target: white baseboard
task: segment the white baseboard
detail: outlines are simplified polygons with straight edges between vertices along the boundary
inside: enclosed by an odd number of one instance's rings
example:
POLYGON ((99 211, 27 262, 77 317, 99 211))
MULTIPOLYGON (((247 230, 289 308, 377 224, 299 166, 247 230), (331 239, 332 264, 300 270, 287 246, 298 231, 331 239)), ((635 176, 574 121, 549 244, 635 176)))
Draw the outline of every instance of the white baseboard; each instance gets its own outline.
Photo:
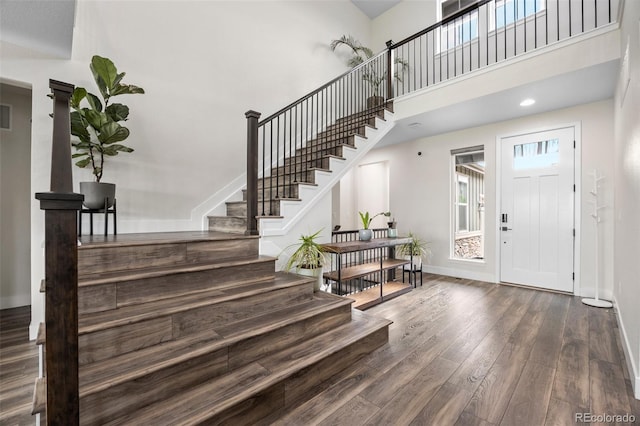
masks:
POLYGON ((620 314, 620 310, 617 302, 616 297, 612 298, 615 309, 615 311, 619 326, 619 330, 623 348, 628 371, 632 384, 635 398, 640 400, 640 371, 633 357, 624 323, 620 314))
POLYGON ((464 269, 443 267, 439 266, 429 265, 424 264, 424 271, 430 273, 460 278, 494 283, 496 282, 496 278, 493 274, 482 272, 473 271, 464 269))

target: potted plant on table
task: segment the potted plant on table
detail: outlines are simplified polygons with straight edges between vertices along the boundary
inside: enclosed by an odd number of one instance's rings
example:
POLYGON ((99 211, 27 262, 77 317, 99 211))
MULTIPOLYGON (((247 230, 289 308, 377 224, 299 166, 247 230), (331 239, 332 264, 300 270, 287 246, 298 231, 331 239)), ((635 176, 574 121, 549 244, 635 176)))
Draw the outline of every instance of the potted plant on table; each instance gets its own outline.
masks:
POLYGON ((318 278, 314 283, 314 291, 320 291, 322 284, 322 267, 329 262, 328 256, 321 244, 316 241, 320 235, 321 229, 313 234, 307 235, 302 235, 299 239, 299 243, 293 244, 287 247, 284 251, 294 247, 296 248, 284 267, 285 271, 290 271, 294 270, 296 274, 318 278))
MULTIPOLYGON (((374 57, 373 51, 369 48, 363 45, 351 35, 343 35, 338 39, 332 40, 330 47, 333 52, 340 46, 344 46, 350 49, 352 56, 346 61, 349 67, 354 68, 374 57)), ((364 67, 362 71, 362 79, 371 86, 372 95, 367 100, 367 108, 372 108, 383 104, 385 99, 382 95, 380 90, 387 78, 386 66, 384 72, 375 64, 371 64, 364 67)), ((408 69, 408 63, 406 60, 396 57, 394 61, 396 68, 393 77, 400 82, 402 82, 402 76, 408 69)))
POLYGON ((430 249, 427 242, 421 239, 413 233, 409 233, 408 237, 412 240, 408 243, 398 246, 397 254, 412 262, 411 268, 414 270, 418 270, 421 268, 423 260, 427 258, 431 253, 430 249))
POLYGON ((359 212, 360 219, 362 224, 363 228, 359 230, 359 239, 362 241, 367 241, 371 240, 372 236, 372 230, 368 228, 370 227, 372 221, 377 217, 382 215, 388 217, 392 214, 389 212, 381 212, 372 216, 368 212, 359 212))
POLYGON ((144 90, 138 86, 121 84, 125 73, 118 73, 117 69, 110 59, 95 55, 91 61, 90 68, 102 99, 82 87, 76 87, 69 102, 73 110, 70 115, 71 123, 71 134, 77 137, 78 141, 72 141, 72 145, 77 152, 71 156, 78 160, 75 164, 81 168, 92 167, 95 182, 80 182, 80 192, 85 195, 84 205, 91 209, 105 208, 105 198, 108 202, 107 208, 111 207, 115 199, 115 184, 100 182, 103 176, 105 156, 117 156, 121 152, 133 152, 133 149, 120 143, 129 137, 129 129, 119 124, 129 118, 129 107, 120 103, 109 103, 112 97, 127 94, 143 94, 144 90), (86 101, 87 107, 81 104, 86 101))

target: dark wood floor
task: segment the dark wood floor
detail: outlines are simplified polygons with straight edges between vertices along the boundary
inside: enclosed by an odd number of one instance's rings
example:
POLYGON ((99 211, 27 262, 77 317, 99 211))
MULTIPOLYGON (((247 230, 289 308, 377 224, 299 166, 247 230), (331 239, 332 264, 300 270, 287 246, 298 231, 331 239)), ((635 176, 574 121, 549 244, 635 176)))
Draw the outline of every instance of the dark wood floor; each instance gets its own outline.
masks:
POLYGON ((277 421, 277 425, 499 425, 575 425, 575 413, 635 415, 636 422, 640 422, 640 401, 634 400, 618 336, 618 330, 614 312, 585 306, 576 298, 563 295, 467 280, 425 275, 425 286, 366 311, 392 320, 389 344, 332 379, 323 392, 277 421))
MULTIPOLYGON (((614 311, 587 307, 577 298, 525 289, 429 275, 425 275, 424 286, 366 311, 392 320, 389 343, 329 381, 321 393, 274 423, 281 425, 362 425, 366 424, 395 425, 409 424, 418 425, 575 425, 575 413, 611 414, 634 414, 640 423, 640 402, 633 398, 618 335, 614 311)), ((35 419, 29 415, 34 380, 37 375, 37 348, 28 338, 29 309, 0 310, 0 425, 21 425, 34 424, 35 419)))

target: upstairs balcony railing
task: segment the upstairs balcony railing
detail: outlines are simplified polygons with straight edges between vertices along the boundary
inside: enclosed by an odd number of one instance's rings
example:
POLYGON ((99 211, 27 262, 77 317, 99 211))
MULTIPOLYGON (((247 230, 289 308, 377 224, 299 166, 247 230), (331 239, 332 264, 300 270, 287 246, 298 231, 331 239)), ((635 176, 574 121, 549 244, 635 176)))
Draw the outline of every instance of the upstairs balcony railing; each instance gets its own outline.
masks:
POLYGON ((387 107, 393 100, 451 79, 510 59, 531 51, 610 24, 618 17, 619 0, 480 0, 473 5, 397 43, 388 42, 386 50, 296 101, 272 115, 260 121, 260 113, 248 111, 247 188, 247 234, 257 234, 257 216, 279 216, 278 200, 299 198, 299 182, 308 181, 313 168, 328 168, 328 155, 341 156, 343 147, 352 143, 354 129, 365 119, 387 107))

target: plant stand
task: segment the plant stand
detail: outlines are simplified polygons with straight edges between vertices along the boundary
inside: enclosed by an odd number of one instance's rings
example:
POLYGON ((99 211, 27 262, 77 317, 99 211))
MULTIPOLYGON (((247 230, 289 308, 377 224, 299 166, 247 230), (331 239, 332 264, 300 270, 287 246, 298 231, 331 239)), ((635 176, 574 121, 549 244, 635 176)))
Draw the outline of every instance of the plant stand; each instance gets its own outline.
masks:
POLYGON ((93 235, 93 213, 104 213, 104 236, 108 236, 108 218, 109 214, 113 215, 113 221, 114 235, 117 235, 117 214, 116 201, 114 198, 112 207, 108 209, 108 198, 105 198, 104 207, 97 209, 89 209, 84 207, 79 211, 78 228, 78 235, 81 236, 82 234, 82 214, 89 214, 90 218, 90 234, 88 235, 93 235))
POLYGON ((599 205, 598 194, 598 184, 605 176, 598 176, 597 170, 594 170, 593 174, 594 184, 594 188, 590 193, 593 197, 594 211, 591 216, 595 221, 596 234, 595 239, 595 248, 596 252, 595 265, 595 298, 583 298, 582 303, 590 306, 602 308, 610 308, 614 305, 611 302, 599 299, 599 256, 600 252, 599 247, 599 224, 602 222, 598 211, 606 206, 602 205, 599 205))

